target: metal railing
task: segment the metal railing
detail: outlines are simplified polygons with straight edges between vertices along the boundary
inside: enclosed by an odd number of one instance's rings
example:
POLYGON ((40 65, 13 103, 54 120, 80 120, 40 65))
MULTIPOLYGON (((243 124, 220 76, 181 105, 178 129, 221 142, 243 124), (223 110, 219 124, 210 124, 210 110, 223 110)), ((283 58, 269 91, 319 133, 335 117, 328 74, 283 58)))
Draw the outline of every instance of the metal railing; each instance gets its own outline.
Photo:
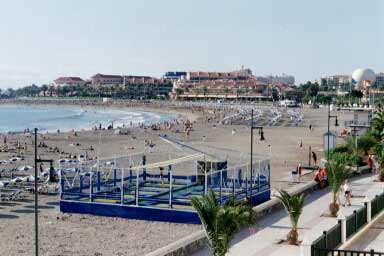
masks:
POLYGON ((383 193, 379 195, 378 195, 373 199, 371 204, 372 206, 371 210, 372 218, 376 216, 380 211, 384 209, 384 193, 383 193))
POLYGON ((319 256, 365 256, 384 256, 384 253, 378 252, 373 251, 375 250, 367 251, 361 251, 347 250, 343 250, 324 248, 314 248, 312 251, 312 255, 319 256))
POLYGON ((349 237, 358 231, 363 226, 367 223, 367 209, 364 205, 364 207, 354 211, 352 215, 346 218, 346 235, 347 239, 349 237))
MULTIPOLYGON (((312 243, 311 248, 311 256, 326 256, 331 255, 354 256, 358 256, 362 255, 367 256, 384 256, 384 252, 366 251, 338 250, 334 248, 339 246, 342 242, 341 221, 337 221, 339 222, 328 231, 324 231, 322 235, 312 243)), ((346 221, 346 238, 348 238, 360 230, 363 226, 367 224, 368 218, 368 209, 366 203, 365 206, 359 209, 354 211, 352 215, 348 216, 345 221, 346 221)), ((376 196, 371 202, 371 218, 373 218, 384 209, 384 193, 376 196)))
POLYGON ((336 248, 340 243, 341 245, 341 221, 339 221, 335 226, 326 232, 326 240, 327 248, 336 248))

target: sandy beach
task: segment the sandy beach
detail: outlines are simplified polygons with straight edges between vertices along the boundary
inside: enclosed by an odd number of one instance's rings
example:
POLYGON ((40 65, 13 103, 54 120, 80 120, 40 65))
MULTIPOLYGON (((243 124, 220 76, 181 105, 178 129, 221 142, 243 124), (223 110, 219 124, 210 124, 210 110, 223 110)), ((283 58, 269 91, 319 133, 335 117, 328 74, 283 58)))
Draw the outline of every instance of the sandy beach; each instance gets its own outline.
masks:
MULTIPOLYGON (((38 155, 45 159, 52 159, 56 160, 87 152, 89 157, 111 157, 115 155, 128 154, 145 150, 145 140, 151 141, 156 145, 155 152, 171 152, 175 150, 174 146, 160 139, 158 134, 167 134, 205 152, 215 151, 232 157, 242 154, 250 154, 250 128, 246 125, 221 122, 225 117, 236 112, 225 109, 221 111, 201 111, 201 108, 137 106, 129 106, 130 110, 138 109, 148 111, 163 111, 181 114, 180 122, 171 129, 156 129, 135 127, 129 128, 129 135, 119 135, 113 130, 98 130, 61 133, 52 133, 41 135, 39 139, 47 146, 38 148, 38 155), (183 131, 185 119, 193 123, 193 129, 188 137, 183 131)), ((143 255, 202 228, 198 225, 185 225, 83 215, 60 213, 58 207, 58 196, 40 196, 40 235, 42 255, 143 255)), ((313 109, 306 106, 299 110, 304 118, 298 123, 293 123, 291 119, 283 118, 275 125, 269 126, 262 120, 257 120, 255 125, 264 125, 265 141, 260 141, 255 130, 254 153, 271 157, 271 176, 273 190, 292 187, 299 183, 291 183, 291 172, 300 163, 304 166, 308 165, 309 146, 321 159, 323 152, 322 134, 326 132, 327 122, 327 108, 313 109), (309 130, 309 124, 314 128, 309 130)), ((0 246, 0 251, 9 255, 31 255, 33 250, 33 221, 32 194, 27 194, 27 199, 21 202, 0 202, 0 228, 3 240, 0 246)), ((25 159, 20 165, 33 165, 32 137, 21 134, 6 135, 9 144, 19 141, 28 145, 24 155, 25 159)), ((337 112, 341 124, 352 118, 352 113, 337 112)), ((312 173, 308 169, 300 182, 306 182, 312 179, 312 173)), ((1 152, 0 159, 8 159, 18 153, 1 152)), ((339 131, 343 127, 337 127, 339 131)))

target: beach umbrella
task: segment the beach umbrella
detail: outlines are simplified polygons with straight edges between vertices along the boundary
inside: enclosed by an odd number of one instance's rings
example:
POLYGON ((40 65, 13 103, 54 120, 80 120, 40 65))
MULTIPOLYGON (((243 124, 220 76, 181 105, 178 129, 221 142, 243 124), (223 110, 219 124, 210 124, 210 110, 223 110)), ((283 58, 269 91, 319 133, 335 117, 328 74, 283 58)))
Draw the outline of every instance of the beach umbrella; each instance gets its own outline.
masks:
POLYGON ((9 161, 10 162, 16 162, 21 160, 21 158, 17 157, 12 157, 14 158, 10 158, 9 161))
POLYGON ((67 159, 60 159, 57 161, 61 164, 66 163, 67 159))
POLYGON ((23 181, 21 178, 17 177, 11 180, 13 183, 19 183, 23 181))
POLYGON ((45 171, 41 173, 39 178, 42 177, 47 177, 49 174, 49 170, 48 172, 46 171, 45 171))
POLYGON ((75 164, 79 162, 77 159, 71 159, 70 158, 69 163, 75 164))
POLYGON ((22 178, 22 181, 25 182, 33 182, 35 180, 33 176, 31 175, 27 176, 26 176, 22 178))
POLYGON ((114 162, 110 161, 106 161, 108 162, 105 162, 105 166, 114 165, 114 162))
POLYGON ((0 181, 0 187, 7 187, 5 186, 9 185, 10 182, 8 181, 0 181))
POLYGON ((23 165, 25 166, 20 166, 16 169, 19 171, 28 171, 34 169, 34 167, 27 165, 23 165))

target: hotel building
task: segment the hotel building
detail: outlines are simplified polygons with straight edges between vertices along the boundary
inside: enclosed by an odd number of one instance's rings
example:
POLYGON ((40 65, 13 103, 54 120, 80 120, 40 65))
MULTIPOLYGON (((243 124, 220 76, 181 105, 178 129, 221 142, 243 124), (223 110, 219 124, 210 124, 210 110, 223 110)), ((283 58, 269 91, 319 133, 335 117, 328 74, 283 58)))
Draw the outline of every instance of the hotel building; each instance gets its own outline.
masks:
POLYGON ((270 97, 268 91, 268 84, 258 81, 256 77, 252 73, 250 69, 242 69, 230 72, 205 72, 201 71, 195 72, 186 72, 185 76, 181 76, 179 80, 175 81, 171 95, 171 98, 176 99, 191 99, 195 98, 218 99, 266 99, 270 97))
POLYGON ((64 86, 71 86, 84 85, 88 82, 78 77, 59 77, 53 81, 53 85, 57 87, 64 86))

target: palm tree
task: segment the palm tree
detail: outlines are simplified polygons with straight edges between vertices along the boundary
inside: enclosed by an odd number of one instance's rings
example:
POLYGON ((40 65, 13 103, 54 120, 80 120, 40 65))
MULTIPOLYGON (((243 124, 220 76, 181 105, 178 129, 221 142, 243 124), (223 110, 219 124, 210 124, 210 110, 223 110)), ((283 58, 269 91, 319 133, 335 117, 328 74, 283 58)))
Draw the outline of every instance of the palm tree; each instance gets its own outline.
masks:
POLYGON ((55 87, 51 85, 51 86, 48 87, 49 96, 51 96, 52 97, 55 90, 55 87))
POLYGON ((341 158, 337 157, 333 157, 328 160, 328 161, 326 165, 327 173, 328 180, 331 187, 333 197, 332 198, 332 202, 329 206, 329 210, 332 216, 336 217, 339 210, 339 207, 337 198, 339 190, 345 179, 349 176, 350 172, 346 165, 345 161, 341 158))
POLYGON ((230 90, 226 85, 224 88, 225 99, 226 99, 230 91, 230 90))
POLYGON ((298 222, 303 209, 304 203, 304 194, 292 195, 291 195, 287 192, 283 190, 279 192, 281 194, 276 196, 280 201, 283 205, 287 213, 288 214, 292 225, 291 230, 288 234, 287 237, 289 244, 296 245, 298 244, 298 222))
POLYGON ((203 91, 204 99, 207 94, 208 92, 208 90, 207 86, 205 86, 203 87, 203 91))
POLYGON ((384 136, 384 112, 379 112, 374 118, 371 125, 372 133, 377 139, 381 140, 384 136))
POLYGON ((246 225, 255 224, 255 215, 250 204, 246 203, 238 204, 235 203, 235 197, 231 197, 225 205, 220 206, 213 191, 210 191, 200 199, 196 197, 191 197, 191 203, 197 212, 206 232, 210 247, 213 251, 214 256, 224 256, 229 249, 230 242, 236 232, 246 225))
POLYGON ((48 85, 44 84, 41 86, 41 90, 43 91, 43 96, 46 97, 46 93, 48 89, 48 85))

